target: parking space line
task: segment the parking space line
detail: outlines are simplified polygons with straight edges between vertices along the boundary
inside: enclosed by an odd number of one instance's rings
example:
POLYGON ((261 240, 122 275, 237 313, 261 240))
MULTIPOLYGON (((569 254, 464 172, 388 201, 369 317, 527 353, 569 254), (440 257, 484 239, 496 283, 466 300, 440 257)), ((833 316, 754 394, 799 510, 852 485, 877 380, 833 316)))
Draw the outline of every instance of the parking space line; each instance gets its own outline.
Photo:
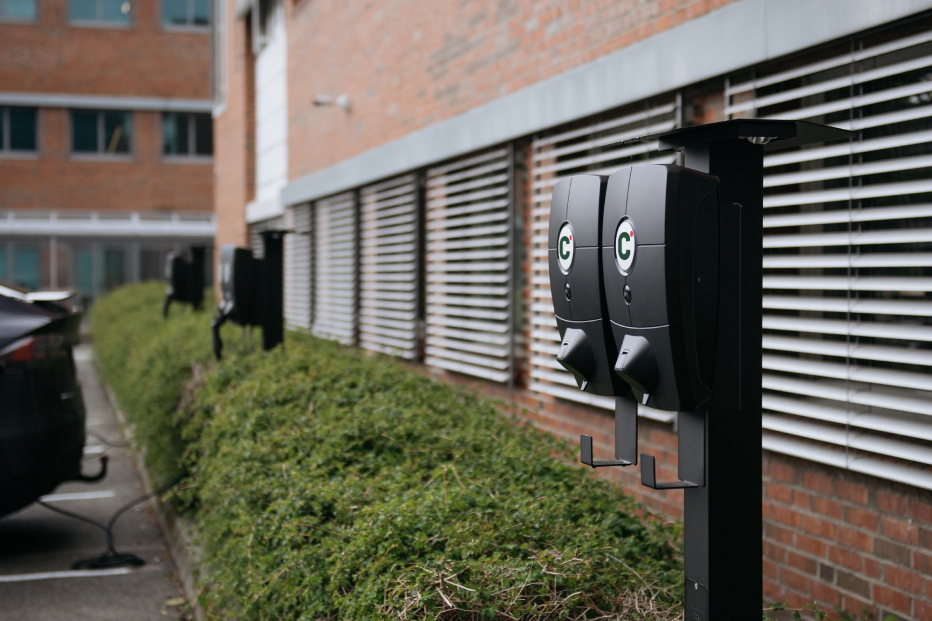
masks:
POLYGON ((39 499, 44 502, 54 502, 72 500, 85 500, 111 498, 115 497, 115 492, 111 490, 104 491, 82 492, 53 494, 42 496, 39 499))
POLYGON ((93 358, 93 350, 89 347, 85 348, 79 347, 75 347, 73 350, 73 357, 76 362, 81 361, 79 362, 91 361, 93 358))
POLYGON ((11 575, 0 575, 0 583, 22 582, 53 579, 93 577, 123 575, 133 572, 131 568, 120 568, 97 570, 74 570, 11 575))
POLYGON ((88 446, 84 446, 83 452, 85 455, 103 453, 106 449, 106 445, 100 444, 102 445, 88 446))

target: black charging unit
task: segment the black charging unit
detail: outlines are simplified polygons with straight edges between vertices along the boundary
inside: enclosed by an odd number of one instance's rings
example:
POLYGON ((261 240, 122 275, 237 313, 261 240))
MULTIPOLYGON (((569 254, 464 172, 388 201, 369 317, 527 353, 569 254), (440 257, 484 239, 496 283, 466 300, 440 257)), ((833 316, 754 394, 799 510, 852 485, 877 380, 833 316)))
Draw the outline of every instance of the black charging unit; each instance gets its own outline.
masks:
POLYGON ((624 141, 628 143, 659 141, 659 150, 683 149, 684 165, 631 165, 606 177, 581 175, 562 180, 553 189, 549 243, 551 289, 561 340, 557 361, 573 374, 581 390, 616 397, 616 461, 594 462, 591 436, 581 436, 581 461, 593 467, 637 464, 637 403, 678 413, 678 481, 657 482, 653 456, 641 454, 641 484, 654 489, 684 489, 684 618, 688 621, 718 621, 760 614, 762 599, 762 567, 760 529, 761 492, 763 155, 764 151, 855 137, 851 132, 808 122, 748 119, 678 129, 624 141))
POLYGON ((216 315, 211 325, 214 353, 218 361, 222 355, 223 344, 220 335, 220 327, 228 320, 244 327, 257 326, 262 328, 263 350, 269 350, 283 341, 284 332, 283 309, 283 239, 286 231, 270 230, 261 233, 264 255, 262 259, 255 258, 251 250, 230 245, 222 246, 220 252, 220 276, 221 298, 216 315))
POLYGON ((204 289, 205 247, 201 246, 195 246, 190 248, 191 261, 187 261, 184 257, 173 252, 168 253, 166 257, 165 274, 168 284, 163 306, 163 317, 168 318, 170 303, 175 302, 190 304, 196 311, 203 308, 204 289))

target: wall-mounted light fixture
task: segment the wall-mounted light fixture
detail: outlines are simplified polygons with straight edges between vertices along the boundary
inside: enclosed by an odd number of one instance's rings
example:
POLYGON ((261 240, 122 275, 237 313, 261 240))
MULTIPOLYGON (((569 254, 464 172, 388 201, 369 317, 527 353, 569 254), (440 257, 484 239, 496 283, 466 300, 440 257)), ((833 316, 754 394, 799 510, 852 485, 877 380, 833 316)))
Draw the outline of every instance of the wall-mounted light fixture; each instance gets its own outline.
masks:
POLYGON ((321 95, 314 97, 313 102, 314 106, 330 106, 334 105, 339 107, 345 112, 349 112, 351 106, 349 96, 345 94, 341 94, 336 97, 328 95, 321 95))

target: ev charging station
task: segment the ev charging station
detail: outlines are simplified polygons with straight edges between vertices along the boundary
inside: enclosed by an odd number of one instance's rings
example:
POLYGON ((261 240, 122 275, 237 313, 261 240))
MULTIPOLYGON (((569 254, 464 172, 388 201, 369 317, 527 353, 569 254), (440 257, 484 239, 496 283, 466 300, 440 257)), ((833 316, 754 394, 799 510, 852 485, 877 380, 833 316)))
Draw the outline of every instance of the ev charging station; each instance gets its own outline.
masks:
POLYGON ((257 326, 262 327, 263 349, 267 351, 283 341, 284 332, 283 309, 283 239, 286 231, 272 230, 262 232, 264 259, 255 258, 251 250, 230 245, 223 246, 220 251, 220 271, 221 301, 217 309, 217 314, 211 324, 214 353, 217 359, 221 358, 223 345, 220 336, 220 328, 228 319, 241 326, 257 326))
POLYGON ((763 151, 855 137, 853 132, 807 122, 747 119, 677 129, 624 141, 628 143, 659 141, 660 150, 684 149, 684 165, 631 165, 608 176, 578 175, 559 181, 554 188, 550 214, 548 254, 552 296, 561 342, 556 360, 573 375, 581 391, 615 398, 615 460, 594 461, 591 436, 581 435, 581 461, 592 467, 637 465, 637 403, 678 413, 678 481, 657 482, 653 456, 641 454, 641 484, 654 489, 684 489, 684 618, 688 621, 720 621, 760 613, 762 601, 761 494, 763 151))
POLYGON ((168 283, 163 308, 163 317, 167 318, 171 302, 190 303, 195 310, 201 310, 203 303, 204 286, 205 248, 201 246, 195 246, 190 248, 191 262, 187 261, 181 256, 173 252, 168 253, 166 257, 165 274, 168 283))

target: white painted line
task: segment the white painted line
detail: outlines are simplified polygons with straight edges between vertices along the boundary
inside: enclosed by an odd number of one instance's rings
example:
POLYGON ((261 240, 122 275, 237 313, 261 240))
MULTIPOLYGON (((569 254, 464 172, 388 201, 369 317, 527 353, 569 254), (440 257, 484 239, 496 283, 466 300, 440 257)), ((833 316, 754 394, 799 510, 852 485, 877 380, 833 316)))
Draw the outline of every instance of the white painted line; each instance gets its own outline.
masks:
POLYGON ((13 575, 0 575, 0 583, 22 582, 53 579, 109 576, 124 575, 133 572, 130 568, 119 568, 99 570, 75 570, 13 575))
POLYGON ((42 496, 39 499, 44 502, 52 502, 72 500, 85 500, 111 498, 115 497, 115 492, 111 490, 106 491, 82 492, 53 494, 42 496))
POLYGON ((94 446, 85 446, 82 452, 86 455, 93 454, 98 454, 104 452, 106 449, 106 445, 96 445, 94 446))

